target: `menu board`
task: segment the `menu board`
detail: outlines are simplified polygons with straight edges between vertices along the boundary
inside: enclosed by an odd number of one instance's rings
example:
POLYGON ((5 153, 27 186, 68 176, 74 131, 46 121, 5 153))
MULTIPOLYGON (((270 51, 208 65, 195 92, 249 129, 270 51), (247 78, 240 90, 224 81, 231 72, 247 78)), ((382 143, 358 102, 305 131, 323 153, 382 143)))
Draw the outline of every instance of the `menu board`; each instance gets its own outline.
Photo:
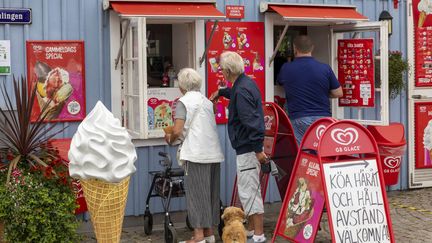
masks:
POLYGON ((415 152, 415 165, 416 169, 432 168, 432 102, 416 102, 415 105, 415 152))
POLYGON ((432 9, 430 0, 413 0, 413 11, 414 25, 415 41, 414 45, 415 49, 414 53, 415 57, 415 86, 420 87, 432 87, 432 15, 431 17, 432 9))
POLYGON ((37 86, 36 99, 31 116, 31 121, 35 121, 39 116, 41 112, 41 107, 46 106, 45 115, 46 113, 45 121, 52 121, 60 122, 69 121, 78 121, 83 120, 86 115, 85 103, 85 86, 84 41, 27 41, 26 46, 28 84, 30 88, 37 86))
MULTIPOLYGON (((265 63, 264 56, 264 22, 219 22, 215 30, 207 55, 207 75, 208 79, 207 88, 207 95, 209 96, 215 91, 221 87, 231 87, 231 84, 225 80, 219 66, 219 56, 225 51, 234 51, 244 58, 245 74, 255 80, 261 93, 263 101, 265 97, 265 71, 264 67, 265 63)), ((221 97, 217 103, 216 121, 219 125, 228 122, 228 100, 221 97)), ((207 22, 206 27, 206 35, 208 39, 213 28, 214 22, 207 22)))
POLYGON ((374 107, 375 93, 374 80, 373 39, 346 39, 342 40, 338 40, 338 79, 343 90, 343 97, 339 98, 339 106, 362 107, 374 107))
POLYGON ((164 135, 163 128, 174 125, 174 119, 176 106, 178 99, 182 96, 180 92, 179 88, 149 88, 147 93, 148 93, 147 107, 148 111, 148 123, 149 137, 163 137, 164 135))
POLYGON ((280 223, 277 234, 282 236, 288 239, 295 240, 295 242, 314 242, 316 233, 318 229, 325 201, 321 178, 320 165, 316 156, 302 152, 295 165, 293 176, 295 177, 290 180, 290 184, 281 209, 280 223))
POLYGON ((382 187, 378 170, 377 162, 374 158, 367 160, 361 160, 330 163, 323 163, 323 172, 330 226, 333 234, 333 242, 391 242, 390 232, 389 228, 388 213, 386 210, 382 187))

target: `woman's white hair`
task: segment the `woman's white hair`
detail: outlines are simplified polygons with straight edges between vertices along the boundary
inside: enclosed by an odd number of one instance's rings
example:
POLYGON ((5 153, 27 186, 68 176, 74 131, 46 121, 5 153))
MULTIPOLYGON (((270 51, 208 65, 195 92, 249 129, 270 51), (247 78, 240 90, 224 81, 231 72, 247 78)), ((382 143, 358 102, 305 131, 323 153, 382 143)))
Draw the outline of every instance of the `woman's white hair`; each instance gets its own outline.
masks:
POLYGON ((202 82, 202 79, 199 73, 194 70, 195 69, 189 68, 184 68, 179 71, 178 75, 179 87, 183 90, 187 92, 190 91, 200 91, 201 86, 202 82))
POLYGON ((238 53, 229 51, 226 51, 221 54, 219 63, 221 68, 229 72, 230 75, 234 75, 237 76, 243 73, 244 73, 244 63, 243 59, 238 53))

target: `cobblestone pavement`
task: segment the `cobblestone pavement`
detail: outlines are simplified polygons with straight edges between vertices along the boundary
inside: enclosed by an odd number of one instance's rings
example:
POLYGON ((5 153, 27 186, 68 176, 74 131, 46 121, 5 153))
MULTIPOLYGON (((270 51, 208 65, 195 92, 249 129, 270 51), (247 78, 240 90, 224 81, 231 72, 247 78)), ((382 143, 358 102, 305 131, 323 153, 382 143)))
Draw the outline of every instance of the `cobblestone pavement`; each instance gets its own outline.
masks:
MULTIPOLYGON (((387 193, 391 211, 391 216, 396 242, 428 242, 432 241, 432 232, 430 229, 432 226, 432 188, 404 191, 396 191, 387 193)), ((152 235, 146 236, 142 226, 124 227, 121 242, 164 242, 162 224, 162 216, 155 215, 155 223, 152 235)), ((264 226, 267 239, 271 238, 278 216, 281 203, 274 203, 270 204, 266 204, 266 210, 264 226)), ((187 229, 184 222, 185 216, 185 212, 175 212, 172 221, 174 222, 179 240, 190 239, 192 232, 187 229)), ((329 229, 325 213, 321 223, 322 230, 317 233, 316 242, 330 242, 331 238, 329 234, 329 229)), ((82 230, 83 242, 87 243, 96 242, 93 233, 82 230)), ((142 217, 136 217, 136 222, 142 222, 142 217)), ((275 242, 287 242, 280 238, 275 242)), ((219 238, 216 233, 217 239, 221 242, 219 238)))

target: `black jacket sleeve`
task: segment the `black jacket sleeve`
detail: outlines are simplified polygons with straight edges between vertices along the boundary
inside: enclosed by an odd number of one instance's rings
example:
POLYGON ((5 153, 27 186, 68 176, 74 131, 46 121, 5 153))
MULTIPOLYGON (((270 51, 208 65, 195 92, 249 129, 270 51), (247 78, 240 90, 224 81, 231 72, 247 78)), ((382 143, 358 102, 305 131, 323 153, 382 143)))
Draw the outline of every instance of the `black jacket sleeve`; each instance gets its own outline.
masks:
POLYGON ((218 90, 218 92, 219 96, 222 96, 228 99, 230 99, 231 95, 231 88, 227 87, 228 88, 223 88, 218 90))
POLYGON ((264 122, 263 118, 262 107, 257 107, 256 101, 251 93, 244 89, 245 92, 239 92, 236 96, 236 108, 240 122, 245 126, 248 131, 248 135, 249 143, 254 147, 254 152, 258 153, 263 151, 264 129, 264 122))

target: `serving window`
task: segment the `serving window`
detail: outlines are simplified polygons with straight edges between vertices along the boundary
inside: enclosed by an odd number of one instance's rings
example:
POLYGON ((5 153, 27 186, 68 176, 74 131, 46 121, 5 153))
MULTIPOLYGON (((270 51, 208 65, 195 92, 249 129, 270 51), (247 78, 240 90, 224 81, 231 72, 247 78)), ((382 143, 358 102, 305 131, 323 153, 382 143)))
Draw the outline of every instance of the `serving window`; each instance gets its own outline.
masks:
MULTIPOLYGON (((205 64, 200 61, 205 49, 204 20, 226 17, 215 8, 214 1, 210 1, 160 2, 155 1, 129 2, 110 1, 111 6, 115 11, 110 11, 111 61, 112 110, 115 116, 121 119, 122 123, 128 130, 134 139, 146 139, 145 145, 152 145, 164 143, 162 139, 164 135, 163 128, 172 125, 177 101, 181 95, 176 76, 180 69, 188 67, 196 69, 205 78, 205 64)), ((201 90, 205 91, 205 82, 201 90)))

